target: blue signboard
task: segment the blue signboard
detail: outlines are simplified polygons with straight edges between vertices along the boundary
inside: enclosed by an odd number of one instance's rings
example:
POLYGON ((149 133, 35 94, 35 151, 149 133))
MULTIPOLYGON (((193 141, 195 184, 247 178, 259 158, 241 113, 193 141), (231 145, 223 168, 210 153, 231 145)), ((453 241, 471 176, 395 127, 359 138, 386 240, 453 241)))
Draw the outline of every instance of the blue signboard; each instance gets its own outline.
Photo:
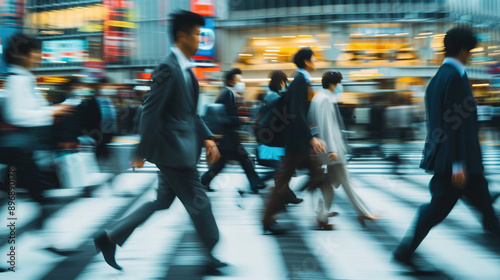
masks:
POLYGON ((215 55, 215 21, 210 18, 205 18, 205 26, 201 26, 200 42, 197 53, 193 58, 196 60, 213 60, 215 55))
POLYGON ((21 29, 16 27, 2 26, 0 29, 0 74, 4 74, 8 72, 7 66, 5 62, 5 55, 4 53, 6 48, 7 48, 10 37, 15 34, 21 32, 21 29))

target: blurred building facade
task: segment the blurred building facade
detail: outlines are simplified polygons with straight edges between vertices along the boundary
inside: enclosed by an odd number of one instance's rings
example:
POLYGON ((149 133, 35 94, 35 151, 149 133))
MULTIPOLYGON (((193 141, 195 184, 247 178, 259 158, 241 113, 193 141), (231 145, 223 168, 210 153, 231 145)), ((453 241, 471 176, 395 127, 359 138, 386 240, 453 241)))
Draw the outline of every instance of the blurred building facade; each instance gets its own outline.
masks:
POLYGON ((97 78, 106 75, 117 83, 132 82, 143 70, 151 71, 166 54, 170 45, 167 16, 170 11, 181 9, 190 9, 190 1, 143 0, 26 0, 26 11, 25 30, 42 40, 43 61, 40 67, 35 70, 39 75, 60 76, 75 74, 97 78))
POLYGON ((23 26, 25 11, 24 0, 0 0, 0 74, 7 72, 7 68, 2 55, 4 47, 9 37, 13 34, 22 30, 23 26))
MULTIPOLYGON (((314 81, 319 82, 322 73, 333 68, 344 72, 344 80, 357 81, 356 85, 349 86, 345 89, 362 94, 387 90, 412 90, 415 95, 422 95, 426 85, 444 59, 443 39, 446 31, 451 27, 461 24, 472 26, 479 37, 479 45, 473 52, 473 57, 468 69, 469 77, 479 84, 492 79, 490 68, 500 63, 500 1, 486 0, 344 0, 263 0, 247 1, 219 0, 217 29, 218 33, 217 45, 230 46, 217 51, 223 70, 236 66, 242 68, 246 78, 259 79, 266 77, 270 69, 285 69, 286 74, 292 74, 295 67, 291 62, 294 53, 302 47, 311 47, 319 61, 317 65, 318 69, 313 75, 314 81)), ((371 102, 367 97, 364 102, 371 102)))

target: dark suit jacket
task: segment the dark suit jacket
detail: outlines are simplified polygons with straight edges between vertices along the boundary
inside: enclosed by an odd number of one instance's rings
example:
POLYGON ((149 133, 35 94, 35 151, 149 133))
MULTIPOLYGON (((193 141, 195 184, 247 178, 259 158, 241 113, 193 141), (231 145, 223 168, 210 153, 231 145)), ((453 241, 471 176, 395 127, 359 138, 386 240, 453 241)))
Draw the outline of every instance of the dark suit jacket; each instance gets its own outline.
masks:
POLYGON ((291 122, 287 125, 286 149, 287 149, 300 154, 308 154, 312 148, 310 141, 313 136, 308 121, 308 112, 310 103, 308 99, 308 94, 309 86, 303 74, 297 73, 288 88, 288 92, 286 95, 286 106, 288 114, 284 117, 291 122))
POLYGON ((447 64, 443 64, 440 68, 427 87, 425 99, 428 121, 428 133, 425 147, 423 152, 424 156, 420 166, 426 170, 438 173, 442 173, 451 171, 453 163, 458 162, 464 164, 468 173, 479 173, 483 172, 482 158, 480 146, 478 139, 477 104, 472 94, 470 84, 466 75, 463 78, 454 66, 447 64))
POLYGON ((194 75, 190 75, 193 83, 188 86, 185 82, 182 71, 174 54, 170 52, 152 74, 151 89, 147 94, 143 106, 140 134, 141 134, 141 141, 138 148, 138 155, 153 163, 170 167, 185 168, 195 168, 199 158, 203 141, 214 136, 197 113, 197 107, 199 91, 198 83, 194 75))
POLYGON ((222 104, 213 103, 207 106, 206 113, 203 118, 206 124, 211 131, 215 134, 222 136, 222 138, 215 139, 219 146, 217 147, 221 150, 227 149, 227 147, 233 147, 235 142, 232 136, 233 131, 230 127, 231 122, 227 115, 226 111, 226 107, 222 104))
POLYGON ((219 146, 219 149, 224 150, 237 150, 240 143, 238 139, 238 134, 237 130, 241 127, 241 121, 240 123, 237 107, 235 94, 228 89, 224 89, 218 97, 215 102, 215 103, 224 105, 229 122, 224 125, 228 128, 227 133, 224 135, 224 139, 219 146))

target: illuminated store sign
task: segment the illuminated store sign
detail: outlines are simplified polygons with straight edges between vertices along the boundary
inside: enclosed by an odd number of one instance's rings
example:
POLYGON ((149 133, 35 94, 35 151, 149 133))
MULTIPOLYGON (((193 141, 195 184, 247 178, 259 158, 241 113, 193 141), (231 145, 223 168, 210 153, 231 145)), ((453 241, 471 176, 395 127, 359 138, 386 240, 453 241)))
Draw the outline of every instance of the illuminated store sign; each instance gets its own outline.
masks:
POLYGON ((207 18, 205 20, 205 26, 201 26, 200 42, 198 48, 199 49, 193 59, 198 60, 213 60, 215 53, 215 23, 213 19, 207 18))
POLYGON ((72 39, 70 40, 58 40, 42 41, 42 58, 44 62, 57 63, 61 63, 82 62, 87 60, 88 56, 88 48, 86 40, 72 39))

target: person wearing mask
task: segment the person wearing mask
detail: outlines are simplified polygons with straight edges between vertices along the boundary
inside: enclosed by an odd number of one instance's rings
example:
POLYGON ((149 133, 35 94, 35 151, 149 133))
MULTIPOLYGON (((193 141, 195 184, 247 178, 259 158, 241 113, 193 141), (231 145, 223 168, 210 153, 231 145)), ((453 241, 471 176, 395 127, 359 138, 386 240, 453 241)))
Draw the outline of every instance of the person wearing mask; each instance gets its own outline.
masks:
POLYGON ((242 145, 239 139, 238 130, 241 126, 243 122, 248 122, 249 118, 238 116, 238 105, 242 103, 245 85, 242 81, 242 73, 240 69, 232 69, 225 74, 225 83, 226 87, 217 98, 216 103, 224 105, 229 122, 227 126, 229 129, 229 135, 223 135, 225 139, 219 146, 221 157, 218 161, 211 165, 208 171, 202 176, 201 181, 207 189, 211 191, 210 184, 214 177, 221 172, 228 160, 236 160, 240 163, 250 183, 250 188, 252 193, 258 193, 258 190, 265 188, 264 182, 260 179, 255 170, 253 165, 248 156, 248 154, 242 145))
POLYGON ((171 25, 171 34, 175 45, 152 74, 151 90, 146 94, 141 123, 141 139, 138 147, 135 165, 142 168, 145 159, 155 164, 160 170, 156 200, 145 203, 129 215, 117 222, 111 230, 100 232, 94 239, 95 246, 101 251, 107 264, 118 270, 122 269, 115 260, 116 245, 122 246, 137 227, 143 223, 156 211, 169 208, 177 196, 188 212, 203 245, 202 252, 205 259, 205 273, 210 274, 221 274, 218 268, 228 265, 214 258, 212 252, 219 239, 219 231, 212 210, 211 204, 202 184, 196 167, 201 153, 201 145, 205 145, 208 164, 217 160, 220 156, 213 135, 197 113, 197 106, 199 94, 199 84, 191 68, 192 64, 190 58, 197 53, 200 39, 200 27, 206 23, 202 16, 188 11, 180 11, 172 14, 171 25))
MULTIPOLYGON (((256 120, 255 125, 257 125, 262 114, 267 113, 273 113, 268 111, 276 101, 281 98, 284 98, 287 90, 287 85, 288 79, 286 74, 283 71, 278 70, 271 72, 270 77, 269 89, 263 98, 262 105, 256 120)), ((285 153, 285 149, 282 147, 271 147, 259 142, 257 149, 257 160, 260 165, 273 168, 273 171, 260 178, 264 181, 266 181, 274 177, 280 165, 281 158, 285 153)))
POLYGON ((417 248, 433 227, 437 225, 445 219, 459 199, 464 196, 477 211, 482 214, 482 223, 484 230, 493 234, 498 241, 500 237, 500 224, 492 205, 492 199, 488 187, 488 183, 485 177, 480 144, 478 138, 478 129, 477 104, 472 92, 465 66, 470 60, 472 55, 471 50, 477 46, 477 38, 471 29, 463 27, 456 27, 447 31, 444 38, 445 56, 443 63, 436 74, 430 82, 426 90, 425 99, 428 123, 428 133, 420 167, 434 174, 429 184, 429 188, 432 196, 430 203, 421 206, 414 221, 414 226, 409 230, 394 252, 394 260, 417 271, 422 269, 412 258, 417 248))
POLYGON ((113 101, 110 97, 112 96, 116 96, 116 90, 110 86, 110 82, 109 78, 104 77, 99 80, 96 89, 96 101, 98 105, 101 118, 100 117, 100 122, 99 129, 102 133, 102 139, 96 145, 96 156, 100 162, 107 160, 109 156, 109 150, 107 145, 111 142, 113 137, 117 134, 117 113, 113 101))
POLYGON ((343 91, 343 85, 341 84, 342 74, 337 71, 329 71, 323 74, 322 81, 323 90, 317 93, 312 99, 308 115, 310 123, 316 127, 319 136, 325 143, 325 148, 327 152, 322 158, 321 163, 327 165, 327 172, 329 180, 326 184, 319 186, 323 196, 319 201, 316 212, 317 214, 317 224, 321 229, 332 230, 334 225, 328 224, 328 217, 333 217, 336 213, 329 213, 334 197, 334 189, 341 185, 344 189, 348 197, 358 214, 358 220, 363 226, 365 220, 374 220, 377 218, 371 212, 354 190, 350 182, 349 174, 346 165, 346 156, 348 149, 343 133, 344 125, 337 102, 338 102, 343 91))
POLYGON ((40 42, 31 36, 21 33, 13 35, 9 40, 4 51, 5 60, 9 67, 8 74, 4 88, 4 96, 0 101, 0 113, 2 132, 0 138, 0 147, 2 151, 0 155, 0 161, 16 168, 17 186, 28 189, 31 198, 41 206, 40 216, 37 220, 36 228, 42 229, 46 214, 45 199, 43 191, 51 187, 50 183, 46 180, 33 157, 33 152, 49 143, 50 139, 49 135, 55 118, 67 114, 72 110, 70 106, 60 105, 49 106, 48 101, 41 95, 36 92, 36 79, 30 69, 36 67, 41 60, 41 49, 40 42))
POLYGON ((302 202, 289 187, 289 183, 293 175, 298 167, 305 166, 309 169, 312 182, 311 186, 319 186, 325 179, 323 170, 316 160, 311 156, 311 152, 316 153, 324 153, 325 149, 322 141, 316 137, 316 133, 312 131, 307 118, 309 107, 309 97, 312 96, 311 81, 311 72, 316 70, 315 59, 313 52, 310 48, 302 48, 294 55, 294 62, 298 68, 297 73, 289 86, 286 100, 287 118, 285 123, 288 123, 286 131, 285 155, 282 159, 281 166, 275 177, 275 189, 271 195, 265 210, 263 220, 263 226, 264 232, 270 232, 273 234, 281 234, 285 232, 285 229, 278 226, 274 216, 279 212, 285 210, 285 205, 289 203, 297 204, 302 202))

